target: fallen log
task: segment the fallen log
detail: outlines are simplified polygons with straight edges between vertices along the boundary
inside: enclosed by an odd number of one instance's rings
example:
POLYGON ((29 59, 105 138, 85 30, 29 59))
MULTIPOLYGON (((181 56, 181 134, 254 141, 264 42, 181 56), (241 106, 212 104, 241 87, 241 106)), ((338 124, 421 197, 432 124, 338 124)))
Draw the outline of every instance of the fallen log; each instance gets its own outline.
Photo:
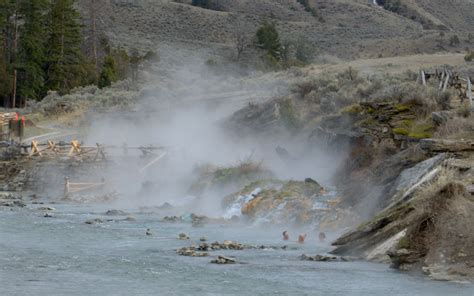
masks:
POLYGON ((454 140, 432 139, 422 139, 419 144, 420 148, 426 151, 431 152, 457 152, 474 151, 474 140, 454 140))

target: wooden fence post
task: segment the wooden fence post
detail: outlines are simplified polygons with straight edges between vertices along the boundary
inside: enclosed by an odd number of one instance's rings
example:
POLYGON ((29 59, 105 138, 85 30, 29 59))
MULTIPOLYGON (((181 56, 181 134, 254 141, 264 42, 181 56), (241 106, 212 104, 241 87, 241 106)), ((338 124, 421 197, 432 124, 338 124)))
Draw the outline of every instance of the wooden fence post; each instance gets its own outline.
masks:
POLYGON ((64 195, 65 198, 67 198, 69 194, 69 178, 67 177, 65 177, 64 195))
POLYGON ((469 100, 470 104, 471 110, 474 110, 474 104, 472 92, 472 85, 469 75, 467 78, 467 96, 469 100))
POLYGON ((450 75, 451 74, 447 73, 445 81, 443 87, 443 92, 446 91, 450 77, 450 75))
POLYGON ((440 90, 441 90, 444 82, 445 72, 445 70, 443 70, 443 71, 440 78, 440 82, 438 88, 440 90))

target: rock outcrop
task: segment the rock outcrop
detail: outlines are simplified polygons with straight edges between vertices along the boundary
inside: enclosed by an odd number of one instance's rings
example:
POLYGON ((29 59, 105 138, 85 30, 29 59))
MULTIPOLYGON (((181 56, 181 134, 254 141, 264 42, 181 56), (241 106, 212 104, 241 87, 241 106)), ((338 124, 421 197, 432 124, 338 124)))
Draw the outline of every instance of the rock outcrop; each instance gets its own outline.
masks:
POLYGON ((258 220, 262 222, 272 223, 295 224, 307 224, 318 218, 322 213, 329 210, 328 206, 322 209, 318 209, 315 205, 319 202, 323 207, 325 200, 323 196, 326 190, 311 178, 304 181, 290 181, 286 182, 277 180, 270 180, 260 181, 252 183, 239 192, 230 195, 225 198, 222 206, 229 211, 234 207, 241 211, 237 215, 241 214, 248 219, 254 221, 258 220))
MULTIPOLYGON (((391 196, 387 200, 385 208, 368 222, 361 225, 356 229, 342 236, 332 244, 337 247, 331 252, 338 255, 345 254, 359 256, 365 259, 383 262, 391 262, 394 268, 405 270, 424 267, 422 268, 436 279, 436 273, 443 274, 445 279, 464 279, 474 276, 474 250, 471 246, 474 242, 472 235, 473 228, 470 222, 474 217, 474 198, 468 191, 466 185, 474 183, 473 175, 465 169, 466 165, 460 164, 452 159, 447 159, 446 155, 440 154, 402 172, 395 183, 394 189, 391 196)), ((472 163, 472 159, 466 159, 464 163, 472 163)))

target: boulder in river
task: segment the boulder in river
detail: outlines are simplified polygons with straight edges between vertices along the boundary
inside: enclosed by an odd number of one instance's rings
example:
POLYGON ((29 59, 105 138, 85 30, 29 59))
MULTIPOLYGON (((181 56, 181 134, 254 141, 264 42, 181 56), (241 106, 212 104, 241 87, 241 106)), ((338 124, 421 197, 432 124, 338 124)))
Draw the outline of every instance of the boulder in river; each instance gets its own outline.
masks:
POLYGON ((103 220, 99 219, 101 218, 96 218, 94 219, 88 220, 84 223, 87 224, 93 225, 96 224, 100 224, 104 223, 103 220))
POLYGON ((49 207, 41 207, 39 208, 38 209, 38 210, 43 211, 55 211, 55 208, 49 207))
POLYGON ((237 262, 235 258, 228 257, 224 256, 218 256, 217 258, 211 261, 211 263, 218 264, 236 264, 237 262))
POLYGON ((128 213, 123 212, 125 211, 117 210, 108 210, 105 214, 109 216, 116 216, 125 215, 128 213))
POLYGON ((170 223, 182 222, 182 221, 181 217, 175 216, 166 216, 161 219, 162 222, 172 222, 170 223))
POLYGON ((19 200, 14 200, 10 201, 0 201, 0 206, 9 207, 26 207, 26 205, 23 201, 19 200))
POLYGON ((190 238, 187 234, 183 233, 180 233, 177 238, 180 240, 189 240, 190 238))
POLYGON ((190 246, 192 247, 184 247, 176 250, 177 253, 182 256, 199 257, 207 257, 209 254, 205 252, 197 252, 199 251, 195 249, 197 248, 190 246))
POLYGON ((308 256, 304 254, 300 256, 301 261, 302 260, 309 261, 329 262, 345 262, 352 261, 354 260, 350 257, 342 256, 322 255, 308 256))
POLYGON ((121 221, 127 221, 131 222, 136 221, 136 218, 133 216, 128 216, 121 221))

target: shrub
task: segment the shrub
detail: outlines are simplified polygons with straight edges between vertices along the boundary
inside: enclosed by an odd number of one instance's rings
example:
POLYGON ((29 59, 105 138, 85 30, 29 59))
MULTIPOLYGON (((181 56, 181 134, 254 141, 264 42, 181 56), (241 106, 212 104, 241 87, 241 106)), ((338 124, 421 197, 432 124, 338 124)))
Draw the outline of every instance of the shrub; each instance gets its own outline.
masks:
POLYGON ((460 138, 465 136, 467 137, 471 136, 474 132, 474 120, 471 118, 455 117, 450 119, 438 127, 435 133, 434 132, 434 137, 439 138, 460 138))
POLYGON ((460 44, 460 40, 458 36, 456 35, 455 35, 451 37, 449 41, 450 46, 458 46, 460 44))
POLYGON ((378 3, 379 5, 383 6, 383 8, 387 10, 395 13, 399 13, 401 11, 402 7, 401 1, 399 0, 379 0, 378 3))
POLYGON ((472 52, 469 52, 465 55, 464 60, 467 62, 472 62, 474 59, 474 51, 470 51, 472 52))
POLYGON ((280 104, 280 112, 281 118, 285 126, 286 127, 291 130, 298 129, 301 125, 298 115, 290 99, 284 99, 280 104))
POLYGON ((216 10, 220 10, 221 8, 221 7, 218 2, 219 1, 211 0, 192 0, 192 4, 193 6, 197 6, 202 8, 216 10))
POLYGON ((305 9, 308 13, 309 12, 320 21, 324 21, 320 14, 318 9, 317 8, 312 6, 309 2, 309 0, 297 0, 297 2, 301 4, 305 9))
POLYGON ((435 95, 435 99, 437 103, 441 108, 441 109, 446 110, 450 109, 450 105, 452 94, 450 91, 445 91, 443 92, 438 92, 436 96, 435 95))
POLYGON ((303 96, 305 96, 317 88, 316 82, 312 80, 307 80, 302 82, 294 84, 294 92, 295 92, 302 95, 303 96))

